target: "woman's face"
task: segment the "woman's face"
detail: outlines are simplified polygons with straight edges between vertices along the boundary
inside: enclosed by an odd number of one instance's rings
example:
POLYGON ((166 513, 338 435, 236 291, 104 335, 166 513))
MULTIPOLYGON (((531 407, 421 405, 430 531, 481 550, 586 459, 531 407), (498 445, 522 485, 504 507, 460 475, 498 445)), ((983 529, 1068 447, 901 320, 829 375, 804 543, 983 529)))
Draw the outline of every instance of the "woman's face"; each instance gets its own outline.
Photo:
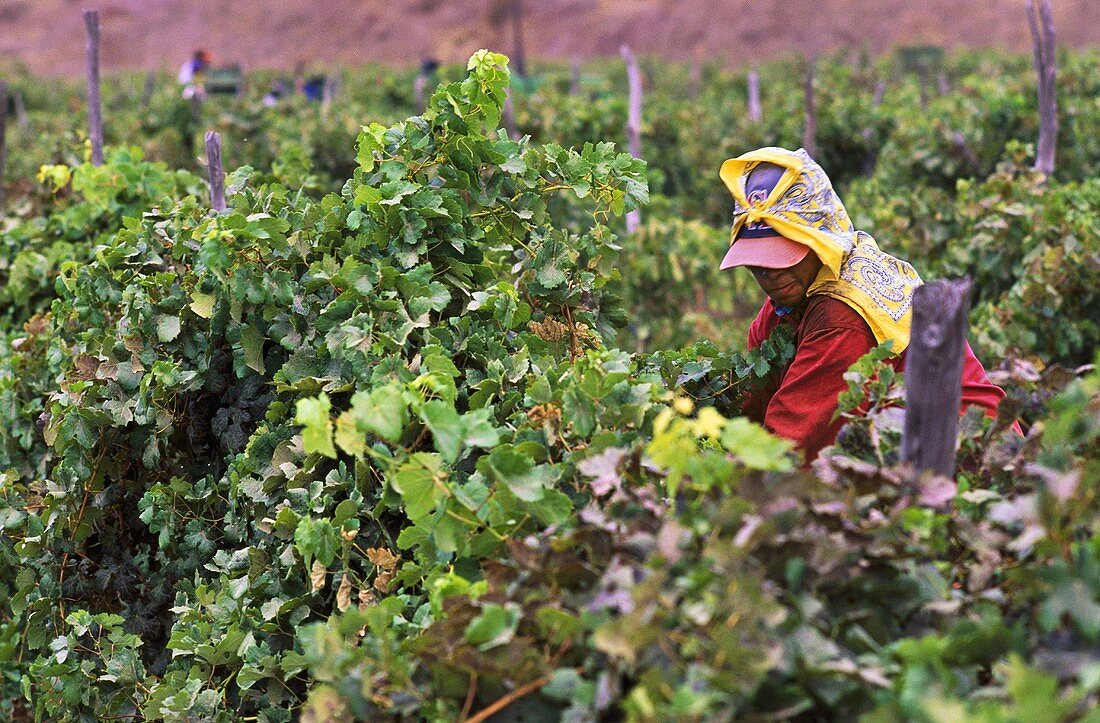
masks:
POLYGON ((779 306, 795 307, 804 300, 808 289, 816 277, 822 265, 815 253, 810 252, 798 263, 787 268, 773 269, 756 266, 748 267, 761 288, 774 303, 779 306))

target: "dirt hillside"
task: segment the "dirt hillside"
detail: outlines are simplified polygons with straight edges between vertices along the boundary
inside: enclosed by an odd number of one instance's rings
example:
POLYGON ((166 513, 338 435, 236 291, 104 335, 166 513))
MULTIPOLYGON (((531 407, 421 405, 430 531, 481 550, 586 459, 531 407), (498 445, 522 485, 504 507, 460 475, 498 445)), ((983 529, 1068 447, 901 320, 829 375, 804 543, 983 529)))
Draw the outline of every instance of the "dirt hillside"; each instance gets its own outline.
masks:
MULTIPOLYGON (((245 67, 290 67, 301 61, 316 67, 380 61, 393 64, 412 64, 429 55, 449 62, 463 59, 480 46, 511 52, 511 27, 499 20, 507 0, 313 0, 99 0, 0 0, 0 60, 24 61, 34 72, 62 75, 82 73, 84 34, 81 11, 92 6, 100 10, 104 33, 103 70, 174 68, 196 47, 211 49, 216 64, 240 63, 245 67)), ((827 51, 838 46, 866 46, 877 53, 898 45, 934 43, 946 46, 991 46, 1028 51, 1029 39, 1023 0, 561 0, 525 0, 523 30, 530 56, 565 58, 616 54, 620 43, 627 42, 642 54, 691 59, 756 60, 799 49, 827 51)), ((1100 0, 1054 0, 1058 41, 1071 47, 1100 46, 1100 0)))

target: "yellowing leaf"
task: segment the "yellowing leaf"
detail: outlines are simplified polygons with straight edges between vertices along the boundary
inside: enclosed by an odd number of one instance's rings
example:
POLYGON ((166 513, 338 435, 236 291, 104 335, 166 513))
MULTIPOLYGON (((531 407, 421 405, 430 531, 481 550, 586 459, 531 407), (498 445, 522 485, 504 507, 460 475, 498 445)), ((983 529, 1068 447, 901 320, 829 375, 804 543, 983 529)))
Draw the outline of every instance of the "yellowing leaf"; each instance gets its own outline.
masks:
POLYGON ((691 399, 684 397, 678 397, 673 400, 673 407, 680 415, 690 415, 694 410, 694 404, 691 399))
POLYGON ((317 452, 334 459, 336 454, 332 438, 332 422, 329 414, 331 404, 327 394, 321 393, 318 397, 301 399, 297 401, 295 422, 303 426, 302 436, 304 448, 307 453, 317 452))
POLYGON ((596 648, 613 659, 621 659, 633 664, 636 657, 637 650, 620 628, 620 626, 611 623, 596 630, 593 639, 596 648))
POLYGON ((345 453, 358 456, 363 454, 367 447, 364 433, 360 431, 351 410, 346 410, 337 418, 335 430, 335 443, 345 453))
POLYGON ((179 335, 181 327, 179 318, 176 316, 162 315, 158 318, 156 330, 158 339, 162 342, 168 342, 173 340, 179 335))
POLYGON ((265 373, 265 369, 263 353, 264 337, 262 333, 254 326, 245 326, 242 332, 241 345, 244 356, 245 362, 248 367, 261 374, 265 373))
POLYGON ((191 294, 192 301, 190 305, 191 310, 197 315, 205 319, 210 319, 213 314, 213 309, 215 302, 215 296, 211 294, 207 294, 196 291, 191 294))
POLYGON ((714 439, 719 437, 726 422, 725 418, 712 407, 704 407, 699 410, 694 424, 696 433, 700 436, 706 437, 714 439))

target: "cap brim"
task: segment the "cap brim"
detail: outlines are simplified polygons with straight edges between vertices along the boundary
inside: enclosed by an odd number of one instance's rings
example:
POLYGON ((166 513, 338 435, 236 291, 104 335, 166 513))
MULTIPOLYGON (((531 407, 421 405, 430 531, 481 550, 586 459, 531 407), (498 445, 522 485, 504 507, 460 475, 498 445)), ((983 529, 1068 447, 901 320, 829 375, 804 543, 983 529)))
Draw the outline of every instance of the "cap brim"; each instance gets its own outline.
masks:
POLYGON ((805 258, 810 251, 809 247, 780 236, 757 238, 741 238, 731 246, 721 262, 720 269, 726 269, 741 266, 753 266, 776 269, 794 266, 805 258))

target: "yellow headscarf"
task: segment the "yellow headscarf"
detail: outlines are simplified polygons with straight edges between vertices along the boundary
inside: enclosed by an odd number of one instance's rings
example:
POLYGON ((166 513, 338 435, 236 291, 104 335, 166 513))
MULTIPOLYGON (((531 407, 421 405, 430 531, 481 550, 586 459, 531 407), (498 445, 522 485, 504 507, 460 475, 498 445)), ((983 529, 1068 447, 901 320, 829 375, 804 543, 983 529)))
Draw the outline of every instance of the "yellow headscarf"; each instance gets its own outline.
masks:
POLYGON ((784 237, 809 247, 822 260, 822 268, 807 292, 807 296, 824 295, 844 301, 866 321, 879 343, 892 339, 894 353, 899 354, 908 346, 910 337, 912 292, 923 283, 914 268, 908 263, 882 252, 869 234, 856 230, 823 169, 802 148, 794 152, 769 146, 723 162, 719 175, 735 200, 731 244, 745 223, 763 221, 784 237), (750 204, 746 198, 745 185, 747 175, 761 162, 773 163, 786 169, 766 200, 758 204, 750 204))

